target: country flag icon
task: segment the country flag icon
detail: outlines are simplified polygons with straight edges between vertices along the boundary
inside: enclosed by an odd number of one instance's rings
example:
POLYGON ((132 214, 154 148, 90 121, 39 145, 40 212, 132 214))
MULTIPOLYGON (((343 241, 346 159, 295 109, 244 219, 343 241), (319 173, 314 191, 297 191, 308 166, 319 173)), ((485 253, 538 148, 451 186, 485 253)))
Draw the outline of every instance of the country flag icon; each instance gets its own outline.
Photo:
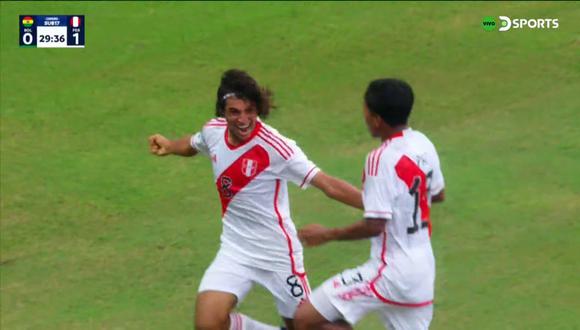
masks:
POLYGON ((22 20, 22 25, 25 27, 31 27, 34 23, 34 19, 30 16, 25 16, 22 20))
POLYGON ((251 177, 255 175, 257 171, 258 166, 258 162, 256 160, 244 158, 242 162, 242 173, 247 177, 251 177))
POLYGON ((77 16, 72 16, 70 20, 70 23, 72 27, 79 27, 81 24, 81 18, 77 16))

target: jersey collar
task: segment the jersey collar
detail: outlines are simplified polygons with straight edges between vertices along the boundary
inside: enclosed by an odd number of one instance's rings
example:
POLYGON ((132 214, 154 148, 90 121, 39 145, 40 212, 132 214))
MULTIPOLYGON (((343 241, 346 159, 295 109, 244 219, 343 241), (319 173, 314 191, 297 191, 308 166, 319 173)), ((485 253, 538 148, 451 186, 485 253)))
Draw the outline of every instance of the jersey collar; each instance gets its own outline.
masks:
POLYGON ((386 145, 386 144, 390 143, 391 140, 402 137, 404 136, 404 132, 405 132, 411 129, 408 127, 391 135, 384 141, 383 141, 382 145, 386 145))
POLYGON ((262 127, 262 124, 260 120, 256 120, 256 124, 254 129, 248 139, 247 139, 240 144, 235 146, 230 143, 228 139, 228 129, 227 126, 224 132, 224 139, 225 143, 230 150, 235 150, 245 145, 249 142, 254 139, 254 137, 258 134, 262 127))

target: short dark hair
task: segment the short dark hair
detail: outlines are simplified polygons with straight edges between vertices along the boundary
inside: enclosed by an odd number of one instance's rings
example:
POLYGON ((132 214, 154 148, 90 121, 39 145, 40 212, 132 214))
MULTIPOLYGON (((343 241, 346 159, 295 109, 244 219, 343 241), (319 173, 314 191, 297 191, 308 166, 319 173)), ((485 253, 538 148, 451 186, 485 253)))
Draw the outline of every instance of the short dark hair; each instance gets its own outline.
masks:
POLYGON ((406 124, 412 108, 414 100, 414 96, 411 86, 403 80, 388 78, 390 79, 378 79, 370 82, 367 89, 364 97, 366 105, 370 111, 377 114, 389 125, 393 127, 398 125, 402 125, 406 124))
POLYGON ((225 106, 228 95, 232 96, 252 102, 255 106, 258 112, 258 115, 265 119, 269 114, 271 109, 275 107, 272 102, 273 93, 267 88, 259 86, 255 79, 250 76, 247 72, 237 69, 231 69, 224 72, 221 78, 221 81, 217 91, 216 110, 216 117, 223 117, 225 112, 225 106))

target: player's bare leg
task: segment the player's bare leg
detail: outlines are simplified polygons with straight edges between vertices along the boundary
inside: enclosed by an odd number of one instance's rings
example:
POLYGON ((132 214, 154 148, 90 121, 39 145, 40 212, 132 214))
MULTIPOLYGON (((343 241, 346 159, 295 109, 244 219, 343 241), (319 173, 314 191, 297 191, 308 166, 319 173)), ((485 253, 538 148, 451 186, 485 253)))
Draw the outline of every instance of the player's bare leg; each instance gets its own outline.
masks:
POLYGON ((287 330, 295 330, 294 321, 293 319, 283 318, 287 330))
POLYGON ((197 297, 196 305, 195 326, 195 330, 227 330, 231 329, 254 330, 278 330, 279 328, 254 320, 247 316, 239 313, 232 313, 237 303, 237 298, 234 294, 218 291, 203 291, 197 297))
POLYGON ((269 325, 253 319, 244 314, 238 313, 231 313, 230 316, 230 325, 229 330, 280 330, 280 327, 269 325))
POLYGON ((294 322, 295 330, 352 330, 352 327, 347 323, 343 321, 331 322, 329 321, 316 310, 311 303, 307 301, 302 304, 298 309, 295 315, 294 322))
POLYGON ((235 308, 237 301, 237 297, 230 293, 215 291, 205 291, 198 294, 196 303, 195 324, 195 330, 228 330, 230 325, 230 313, 235 308))

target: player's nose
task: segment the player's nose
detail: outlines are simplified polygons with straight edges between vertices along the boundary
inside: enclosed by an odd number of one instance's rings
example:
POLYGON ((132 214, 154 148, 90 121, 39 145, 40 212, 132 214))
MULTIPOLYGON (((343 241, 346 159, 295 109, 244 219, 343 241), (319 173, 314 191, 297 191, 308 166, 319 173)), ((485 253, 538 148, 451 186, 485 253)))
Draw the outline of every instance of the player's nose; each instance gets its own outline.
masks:
POLYGON ((249 123, 250 121, 249 116, 247 114, 243 114, 243 113, 239 116, 238 120, 238 123, 241 125, 245 125, 249 123))

